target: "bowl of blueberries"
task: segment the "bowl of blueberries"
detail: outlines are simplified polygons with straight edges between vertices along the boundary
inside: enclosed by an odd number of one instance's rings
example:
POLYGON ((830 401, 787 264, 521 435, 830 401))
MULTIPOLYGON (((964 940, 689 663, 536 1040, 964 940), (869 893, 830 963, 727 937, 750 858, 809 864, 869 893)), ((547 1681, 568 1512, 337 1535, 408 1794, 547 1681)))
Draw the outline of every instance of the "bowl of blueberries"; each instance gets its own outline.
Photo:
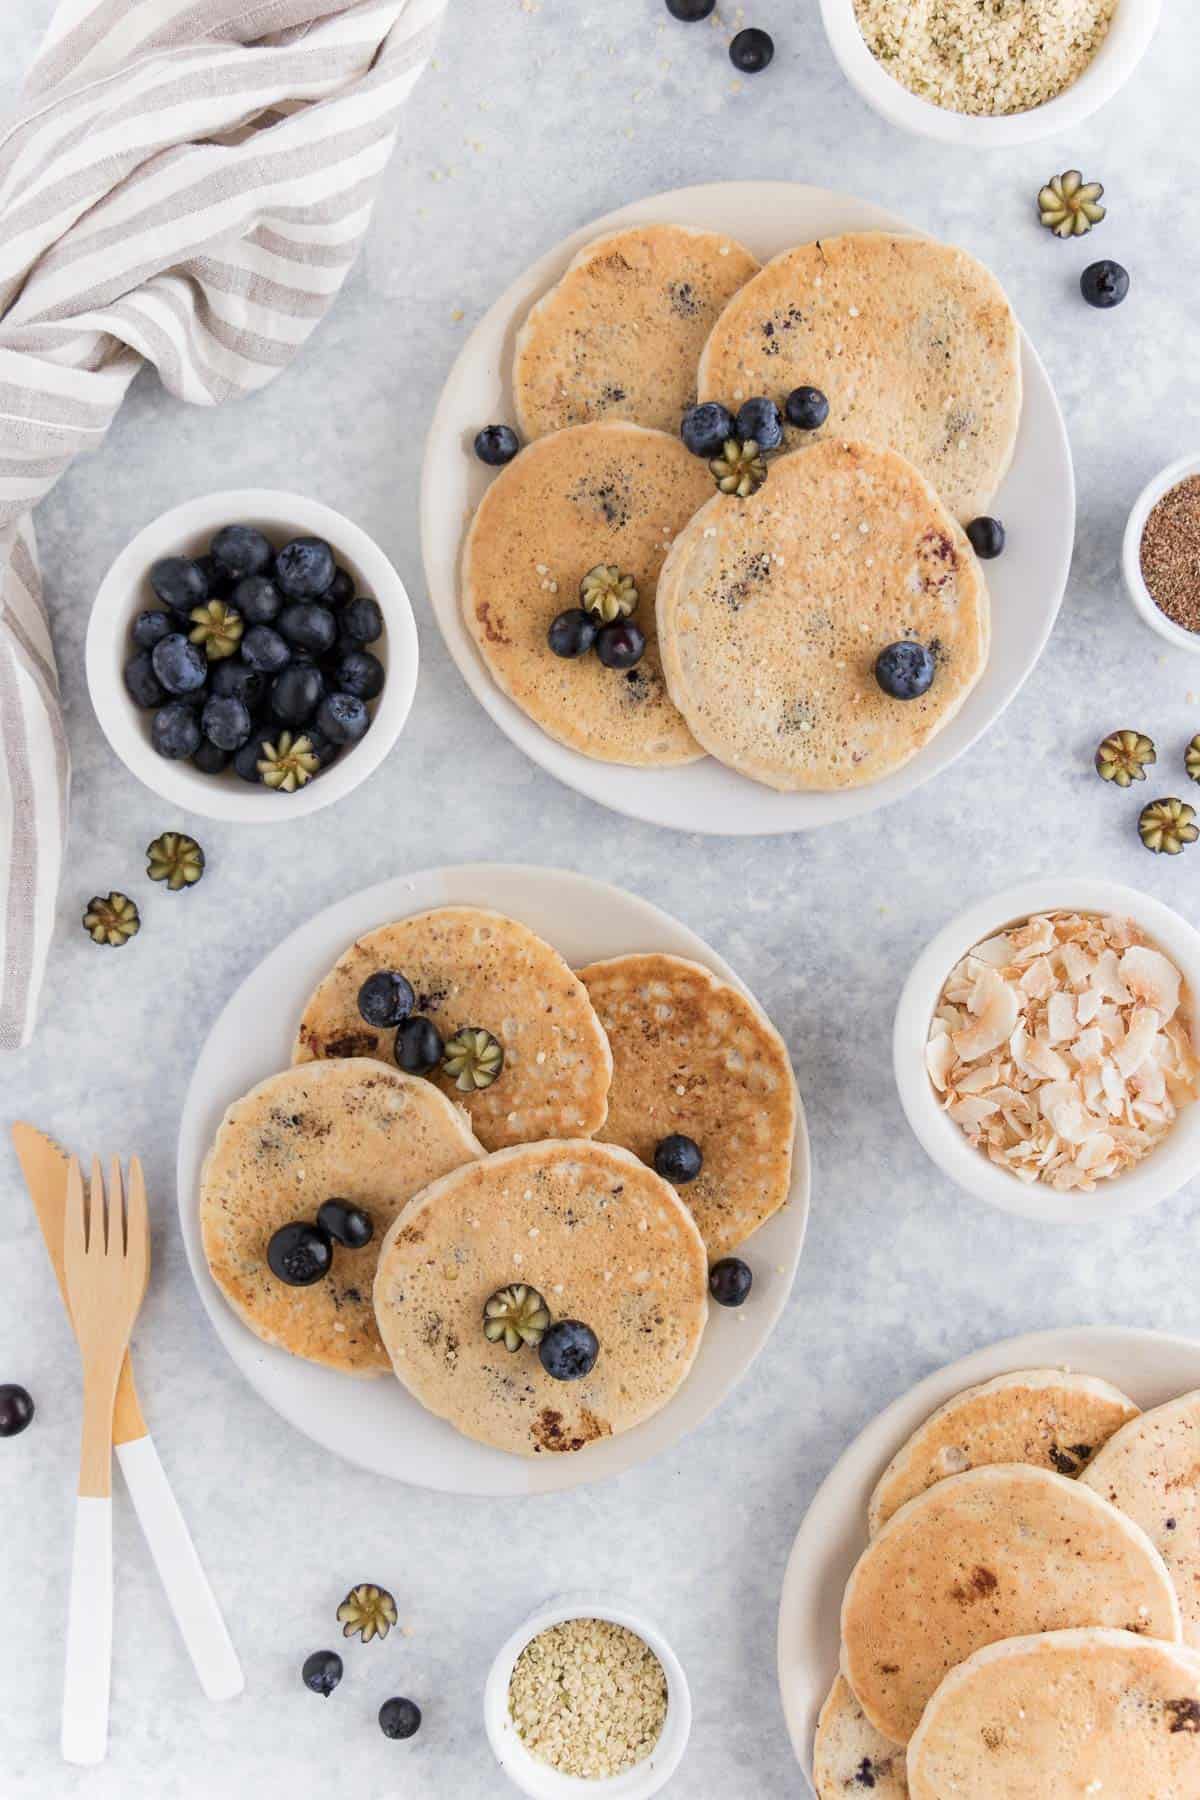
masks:
POLYGON ((418 669, 418 639, 405 587, 387 557, 362 529, 322 503, 266 489, 207 495, 171 509, 142 530, 114 561, 98 591, 89 623, 86 654, 88 684, 99 721, 113 749, 133 774, 165 799, 202 816, 238 822, 269 823, 315 812, 348 793, 377 768, 398 737, 411 707, 418 669))

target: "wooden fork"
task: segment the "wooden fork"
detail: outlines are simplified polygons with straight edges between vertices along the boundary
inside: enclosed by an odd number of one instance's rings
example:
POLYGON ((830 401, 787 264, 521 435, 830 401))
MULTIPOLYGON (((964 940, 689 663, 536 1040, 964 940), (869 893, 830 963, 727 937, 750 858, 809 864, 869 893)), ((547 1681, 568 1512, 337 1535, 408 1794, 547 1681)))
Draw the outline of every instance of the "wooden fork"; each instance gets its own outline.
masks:
POLYGON ((126 1195, 118 1159, 112 1161, 107 1203, 99 1159, 93 1160, 88 1200, 78 1159, 73 1157, 68 1174, 64 1227, 64 1264, 70 1309, 80 1349, 84 1376, 82 1440, 69 1609, 61 1742, 64 1759, 89 1765, 104 1760, 107 1744, 112 1638, 112 1480, 113 1410, 119 1374, 147 1282, 149 1267, 148 1209, 139 1159, 132 1158, 126 1195))

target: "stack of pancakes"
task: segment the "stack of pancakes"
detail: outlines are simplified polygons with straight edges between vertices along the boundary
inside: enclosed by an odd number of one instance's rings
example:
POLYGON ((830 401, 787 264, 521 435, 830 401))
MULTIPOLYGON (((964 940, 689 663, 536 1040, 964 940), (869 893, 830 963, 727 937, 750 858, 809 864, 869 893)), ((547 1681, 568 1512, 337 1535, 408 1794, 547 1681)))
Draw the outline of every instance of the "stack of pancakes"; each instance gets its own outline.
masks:
POLYGON ((1015 1372, 958 1395, 927 1420, 885 1469, 868 1506, 869 1542, 850 1578, 842 1601, 840 1673, 819 1716, 813 1776, 820 1800, 872 1791, 881 1800, 955 1800, 964 1795, 1030 1800, 1101 1794, 1108 1800, 1189 1800, 1200 1787, 1200 1393, 1144 1414, 1120 1391, 1095 1377, 1045 1369, 1015 1372))
POLYGON ((966 253, 925 239, 878 232, 850 234, 789 249, 764 267, 728 236, 669 225, 644 225, 610 235, 587 247, 532 310, 519 335, 513 369, 513 403, 528 446, 490 485, 466 535, 462 591, 464 618, 497 684, 550 735, 591 758, 669 767, 711 755, 750 778, 781 790, 842 788, 876 781, 902 765, 954 716, 984 670, 990 642, 989 593, 962 526, 984 512, 1011 462, 1022 398, 1016 319, 996 278, 966 253), (814 433, 790 428, 760 491, 744 499, 717 493, 705 459, 689 455, 678 437, 683 412, 697 401, 718 400, 733 413, 752 396, 783 402, 796 386, 819 387, 829 399, 828 421, 814 433), (634 669, 615 673, 590 656, 563 661, 547 645, 548 624, 576 599, 583 575, 598 564, 615 565, 635 580, 647 651, 634 669), (874 680, 877 653, 903 638, 927 645, 937 661, 933 685, 917 701, 894 700, 874 680))

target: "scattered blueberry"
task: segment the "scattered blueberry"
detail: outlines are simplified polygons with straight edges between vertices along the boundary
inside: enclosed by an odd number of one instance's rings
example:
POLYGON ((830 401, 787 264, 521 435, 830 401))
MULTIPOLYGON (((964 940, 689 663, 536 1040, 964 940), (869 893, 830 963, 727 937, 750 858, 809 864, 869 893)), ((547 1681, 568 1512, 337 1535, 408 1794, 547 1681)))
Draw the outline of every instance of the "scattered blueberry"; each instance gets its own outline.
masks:
POLYGON ((372 643, 381 636, 383 629, 382 613, 376 600, 367 596, 361 596, 353 599, 342 608, 338 616, 339 628, 342 636, 360 645, 372 643))
POLYGON ((273 582, 265 575, 246 576, 237 583, 231 594, 231 603, 241 615, 246 626, 273 624, 281 609, 282 600, 273 582))
POLYGON ((285 640, 270 626, 255 626, 245 633, 241 645, 241 655, 244 662, 254 671, 264 675, 276 674, 287 666, 291 659, 291 650, 285 640))
POLYGON ((260 784, 262 777, 257 765, 263 756, 263 740, 261 732, 254 732, 249 740, 233 756, 233 768, 240 778, 252 784, 260 784))
POLYGON ((221 774, 229 765, 231 756, 207 739, 203 739, 191 759, 194 766, 202 773, 209 775, 221 774))
POLYGON ((925 645, 909 640, 903 640, 890 645, 880 652, 875 664, 875 673, 879 686, 891 697, 906 701, 920 697, 930 689, 936 670, 936 662, 933 654, 925 645))
POLYGON ((201 729, 205 738, 219 749, 230 754, 242 747, 250 736, 252 729, 251 714, 244 702, 236 697, 213 695, 205 703, 201 716, 201 729))
POLYGON ((1000 555, 1005 547, 1006 535, 1003 524, 997 519, 989 516, 981 516, 972 520, 966 527, 966 534, 977 556, 987 561, 1000 555))
POLYGON ((238 698, 253 715, 259 710, 266 692, 266 679, 262 674, 253 669, 239 657, 222 659, 214 665, 209 676, 209 690, 213 695, 238 698))
POLYGON ((362 1248, 372 1239, 374 1228, 370 1215, 343 1199, 331 1198, 323 1202, 317 1212, 317 1225, 333 1239, 348 1249, 356 1250, 362 1248))
POLYGON ((809 431, 817 430, 827 421, 829 410, 829 403, 826 396, 820 389, 810 386, 800 386, 790 392, 785 403, 785 411, 788 422, 798 429, 809 431))
POLYGON ((357 1000, 359 1013, 368 1024, 384 1030, 396 1027, 411 1014, 415 1005, 415 993, 407 979, 400 972, 383 970, 370 975, 359 989, 357 1000))
POLYGON ((201 731, 194 708, 183 701, 176 700, 155 712, 151 727, 152 746, 157 754, 169 760, 184 760, 194 755, 201 743, 201 731))
POLYGON ((313 537, 299 537, 284 545, 275 557, 275 580, 282 592, 291 599, 313 599, 325 594, 331 586, 337 566, 331 548, 324 540, 313 537))
POLYGON ((599 1342, 591 1328, 577 1320, 568 1319, 555 1322, 544 1333, 538 1347, 539 1358, 545 1372, 555 1380, 568 1381, 581 1379, 590 1373, 596 1362, 599 1352, 599 1342))
POLYGON ((35 1412, 35 1405, 28 1391, 21 1384, 6 1383, 0 1385, 0 1438, 8 1438, 21 1434, 32 1422, 35 1412))
POLYGON ((332 677, 335 690, 348 694, 367 702, 377 697, 384 687, 385 673, 382 663, 369 651, 355 650, 344 653, 336 663, 332 677))
POLYGON ((167 692, 173 695, 182 695, 199 690, 205 683, 208 665, 204 651, 179 632, 172 632, 160 640, 151 653, 151 657, 154 673, 167 692))
POLYGON ((699 22, 709 17, 715 9, 716 0, 666 0, 667 9, 671 16, 683 22, 699 22))
POLYGON ((322 656, 333 648, 338 634, 338 626, 333 612, 326 606, 311 602, 294 602, 284 608, 277 621, 277 630, 294 648, 322 656))
POLYGON ((328 1234, 317 1226, 306 1222, 286 1224, 277 1230, 270 1239, 267 1251, 267 1262, 273 1274, 289 1286, 310 1286, 327 1275, 332 1263, 332 1243, 328 1234))
POLYGON ((753 1273, 745 1262, 735 1257, 728 1257, 720 1260, 711 1267, 709 1275, 709 1291, 715 1301, 723 1307, 737 1307, 743 1304, 750 1292, 753 1282, 753 1273))
POLYGON ((413 1014, 403 1021, 397 1031, 395 1043, 395 1056, 397 1064, 404 1072, 416 1075, 427 1075, 441 1060, 444 1048, 442 1040, 431 1020, 421 1015, 413 1014))
POLYGON ((1083 298, 1091 306, 1102 309, 1108 309, 1119 305, 1127 296, 1130 284, 1129 274, 1123 266, 1109 258, 1087 265, 1080 278, 1080 287, 1083 298))
POLYGON ((675 1185, 685 1184, 693 1180, 700 1174, 703 1163, 702 1152, 694 1140, 684 1134, 674 1133, 665 1137, 656 1144, 654 1154, 654 1168, 660 1176, 675 1185))
POLYGON ((596 638, 596 650, 601 662, 608 668, 616 670, 627 670, 635 666, 645 653, 646 641, 643 632, 631 619, 622 619, 603 626, 598 632, 596 638))
POLYGON ((124 665, 123 676, 126 688, 135 705, 144 709, 151 709, 162 705, 166 697, 166 692, 155 673, 150 652, 144 651, 133 657, 124 665))
POLYGON ((350 693, 336 692, 327 696, 320 704, 316 713, 316 723, 319 730, 334 743, 341 745, 357 742, 367 733, 371 718, 363 701, 350 693))
POLYGON ((762 451, 770 451, 779 447, 783 440, 783 423, 779 408, 775 401, 765 397, 754 397, 744 402, 736 415, 736 437, 743 442, 753 439, 762 451))
POLYGON ((516 433, 507 425, 489 425, 479 431, 474 440, 474 451, 479 460, 490 466, 501 466, 510 462, 518 453, 520 446, 516 433))
POLYGON ((322 676, 314 666, 295 663, 277 675, 271 685, 269 696, 269 706, 272 717, 282 724, 290 726, 302 725, 312 717, 323 697, 325 684, 322 676))
POLYGON ((379 1711, 379 1725, 384 1735, 393 1740, 404 1740, 413 1737, 421 1726, 422 1716, 420 1708, 411 1700, 401 1697, 393 1697, 385 1701, 379 1711))
POLYGON ((333 1650, 323 1650, 310 1654, 304 1661, 301 1672, 304 1685, 311 1691, 326 1698, 330 1696, 342 1679, 344 1665, 341 1657, 333 1650))
POLYGON ((203 571, 192 559, 175 556, 156 561, 149 571, 150 585, 156 597, 174 611, 186 615, 195 607, 202 605, 209 598, 207 582, 203 571))
POLYGON ((599 628, 595 616, 582 608, 571 608, 557 615, 548 627, 547 638, 549 647, 556 656, 563 658, 574 658, 584 654, 594 646, 599 628))
POLYGON ((355 587, 353 579, 345 569, 338 566, 326 596, 327 604, 342 606, 354 599, 355 587))
POLYGON ((215 561, 235 579, 262 574, 268 569, 274 553, 270 542, 262 532, 250 526, 235 524, 221 528, 212 540, 210 551, 215 561))
POLYGON ((767 32, 759 28, 750 27, 741 30, 734 36, 729 46, 729 56, 734 66, 744 73, 757 73, 765 69, 774 57, 774 41, 767 32))
POLYGON ((710 401, 691 407, 684 413, 681 425, 681 437, 686 449, 693 455, 709 459, 719 456, 726 441, 735 435, 735 419, 721 403, 710 401))
POLYGON ((157 643, 176 629, 168 612, 160 609, 151 609, 139 613, 135 619, 131 631, 133 642, 140 650, 151 651, 157 643))

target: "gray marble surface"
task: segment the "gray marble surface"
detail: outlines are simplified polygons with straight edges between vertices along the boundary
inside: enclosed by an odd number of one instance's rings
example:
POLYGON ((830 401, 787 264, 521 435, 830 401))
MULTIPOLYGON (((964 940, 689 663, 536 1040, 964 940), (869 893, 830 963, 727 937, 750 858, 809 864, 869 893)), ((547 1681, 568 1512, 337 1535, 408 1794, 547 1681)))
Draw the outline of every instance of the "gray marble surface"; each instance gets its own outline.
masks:
MULTIPOLYGON (((888 129, 845 86, 826 48, 814 0, 755 0, 750 17, 777 35, 775 66, 737 89, 720 32, 674 25, 656 0, 454 0, 439 56, 408 109, 365 253, 327 325, 267 392, 218 413, 183 407, 142 378, 101 453, 76 464, 38 518, 75 761, 72 836, 41 1026, 32 1047, 0 1065, 1 1120, 29 1116, 77 1146, 140 1148, 155 1196, 155 1274, 137 1335, 146 1409, 248 1669, 245 1698, 219 1709, 200 1698, 128 1511, 117 1506, 117 1621, 111 1753, 107 1767, 80 1777, 57 1762, 56 1740, 79 1393, 76 1360, 7 1138, 0 1142, 0 1379, 24 1380, 38 1399, 36 1427, 0 1448, 0 1788, 6 1796, 266 1800, 312 1791, 466 1797, 499 1790, 479 1719, 482 1680, 494 1649, 520 1615, 551 1591, 581 1581, 632 1591, 668 1632, 691 1673, 698 1717, 690 1751, 670 1793, 702 1800, 804 1792, 784 1731, 774 1672, 775 1608, 789 1543, 812 1492, 850 1437, 885 1403, 935 1366, 1010 1332, 1085 1321, 1200 1332, 1190 1261, 1197 1192, 1108 1231, 1051 1231, 983 1209, 954 1190, 923 1157, 902 1119, 889 1070, 890 1017, 906 970, 930 931, 961 905, 1027 873, 1111 873, 1196 916, 1196 860, 1153 860, 1138 846, 1131 803, 1095 781, 1089 752, 1104 731, 1130 723, 1154 734, 1171 771, 1200 721, 1200 666, 1169 652, 1129 611, 1115 569, 1125 512, 1144 479, 1200 436, 1200 364, 1184 347, 1200 282, 1193 92, 1200 16, 1173 5, 1136 81, 1073 138, 993 156, 947 151, 888 129), (471 699, 442 646, 425 599, 417 539, 417 470, 427 417, 458 345, 495 294, 533 257, 590 218, 642 194, 702 179, 788 177, 860 192, 984 256, 1001 275, 1048 365, 1068 418, 1080 488, 1078 551, 1061 619, 1039 668, 1001 722, 947 774, 896 809, 814 837, 738 843, 672 835, 625 821, 574 796, 520 757, 471 699), (767 1352, 722 1412, 669 1456, 596 1490, 524 1504, 450 1503, 340 1466, 275 1417, 243 1383, 214 1336, 190 1282, 173 1214, 176 1123, 197 1047, 232 989, 280 937, 331 900, 405 868, 469 859, 548 861, 616 881, 670 908, 735 962, 789 1039, 807 1105, 817 1167, 811 1228, 792 1303, 767 1352), (197 826, 211 870, 193 895, 165 899, 141 877, 141 847, 175 819, 121 767, 101 737, 83 683, 83 641, 90 595, 112 556, 141 524, 186 496, 238 482, 306 489, 362 521, 396 561, 416 602, 424 662, 410 727, 380 774, 311 829, 197 826), (413 1634, 362 1654, 328 1707, 298 1687, 298 1659, 330 1637, 330 1612, 350 1579, 387 1578, 413 1634), (1072 164, 1107 183, 1110 218, 1088 242, 1063 246, 1037 228, 1032 197, 1051 172, 1072 164), (144 933, 120 959, 94 949, 78 928, 82 902, 115 884, 146 902, 144 933), (1132 299, 1112 316, 1085 310, 1072 284, 1091 254, 1117 255, 1133 273, 1132 299), (427 1724, 413 1745, 387 1744, 372 1721, 379 1699, 398 1690, 421 1700, 427 1724)), ((24 0, 0 12, 0 95, 16 86, 51 4, 24 0)))

